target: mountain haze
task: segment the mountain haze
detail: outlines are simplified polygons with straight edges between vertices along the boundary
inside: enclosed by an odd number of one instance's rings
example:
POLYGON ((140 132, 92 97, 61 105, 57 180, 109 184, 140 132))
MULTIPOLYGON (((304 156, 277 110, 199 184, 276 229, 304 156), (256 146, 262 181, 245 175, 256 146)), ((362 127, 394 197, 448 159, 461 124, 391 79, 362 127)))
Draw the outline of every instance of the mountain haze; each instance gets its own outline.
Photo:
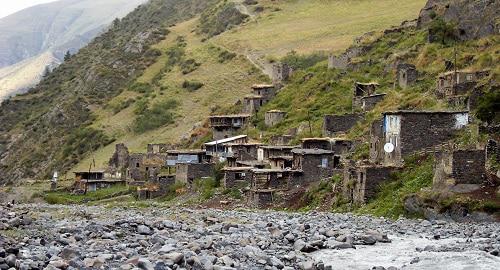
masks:
POLYGON ((50 3, 34 6, 0 19, 0 100, 8 96, 33 86, 40 78, 46 67, 52 68, 60 63, 67 51, 74 53, 84 46, 93 38, 103 31, 115 18, 121 18, 146 0, 106 0, 102 1, 84 0, 63 0, 50 3))

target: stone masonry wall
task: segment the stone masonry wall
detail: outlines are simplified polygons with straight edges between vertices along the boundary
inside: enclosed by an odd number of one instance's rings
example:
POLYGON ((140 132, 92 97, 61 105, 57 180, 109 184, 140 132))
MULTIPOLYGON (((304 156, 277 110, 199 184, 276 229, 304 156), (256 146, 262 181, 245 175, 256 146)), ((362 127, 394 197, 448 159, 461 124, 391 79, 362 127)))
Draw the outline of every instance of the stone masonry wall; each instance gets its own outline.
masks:
POLYGON ((484 150, 459 150, 454 152, 453 153, 453 161, 452 176, 455 180, 455 184, 480 184, 484 181, 486 172, 485 171, 485 157, 486 155, 484 150))
POLYGON ((364 115, 362 114, 347 114, 343 115, 324 115, 323 131, 323 135, 329 137, 327 136, 332 136, 338 133, 344 133, 348 131, 353 127, 354 127, 357 122, 363 119, 364 115))

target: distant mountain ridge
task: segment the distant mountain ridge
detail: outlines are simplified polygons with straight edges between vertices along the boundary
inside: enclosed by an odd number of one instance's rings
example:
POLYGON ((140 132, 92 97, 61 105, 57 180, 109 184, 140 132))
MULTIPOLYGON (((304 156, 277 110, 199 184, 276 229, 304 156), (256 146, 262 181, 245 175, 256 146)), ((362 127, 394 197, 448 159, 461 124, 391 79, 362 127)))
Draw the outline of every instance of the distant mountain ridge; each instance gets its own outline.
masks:
POLYGON ((85 0, 63 0, 34 6, 0 19, 0 100, 12 94, 19 92, 33 86, 38 82, 46 66, 53 67, 59 64, 67 51, 74 53, 84 46, 100 33, 116 18, 121 18, 146 0, 105 0, 101 1, 85 0), (47 62, 48 57, 51 53, 53 61, 47 62), (45 62, 45 66, 39 65, 45 62))

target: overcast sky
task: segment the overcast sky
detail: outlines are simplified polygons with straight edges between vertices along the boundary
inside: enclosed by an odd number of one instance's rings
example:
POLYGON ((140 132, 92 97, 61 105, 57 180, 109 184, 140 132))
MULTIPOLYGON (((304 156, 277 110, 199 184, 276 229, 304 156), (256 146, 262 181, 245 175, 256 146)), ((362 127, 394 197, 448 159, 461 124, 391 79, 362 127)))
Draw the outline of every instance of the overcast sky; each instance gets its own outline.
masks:
POLYGON ((0 18, 4 17, 11 14, 28 7, 43 3, 53 2, 57 0, 0 0, 0 18))

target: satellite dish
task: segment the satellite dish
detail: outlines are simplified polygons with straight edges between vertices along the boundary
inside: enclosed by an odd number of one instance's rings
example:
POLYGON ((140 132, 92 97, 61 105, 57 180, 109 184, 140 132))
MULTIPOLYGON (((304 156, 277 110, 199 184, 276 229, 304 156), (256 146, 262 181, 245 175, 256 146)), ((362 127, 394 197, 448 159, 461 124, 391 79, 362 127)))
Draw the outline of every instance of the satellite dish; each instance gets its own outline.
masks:
POLYGON ((392 143, 386 143, 384 146, 384 151, 388 153, 392 153, 393 152, 395 147, 394 146, 392 143))

